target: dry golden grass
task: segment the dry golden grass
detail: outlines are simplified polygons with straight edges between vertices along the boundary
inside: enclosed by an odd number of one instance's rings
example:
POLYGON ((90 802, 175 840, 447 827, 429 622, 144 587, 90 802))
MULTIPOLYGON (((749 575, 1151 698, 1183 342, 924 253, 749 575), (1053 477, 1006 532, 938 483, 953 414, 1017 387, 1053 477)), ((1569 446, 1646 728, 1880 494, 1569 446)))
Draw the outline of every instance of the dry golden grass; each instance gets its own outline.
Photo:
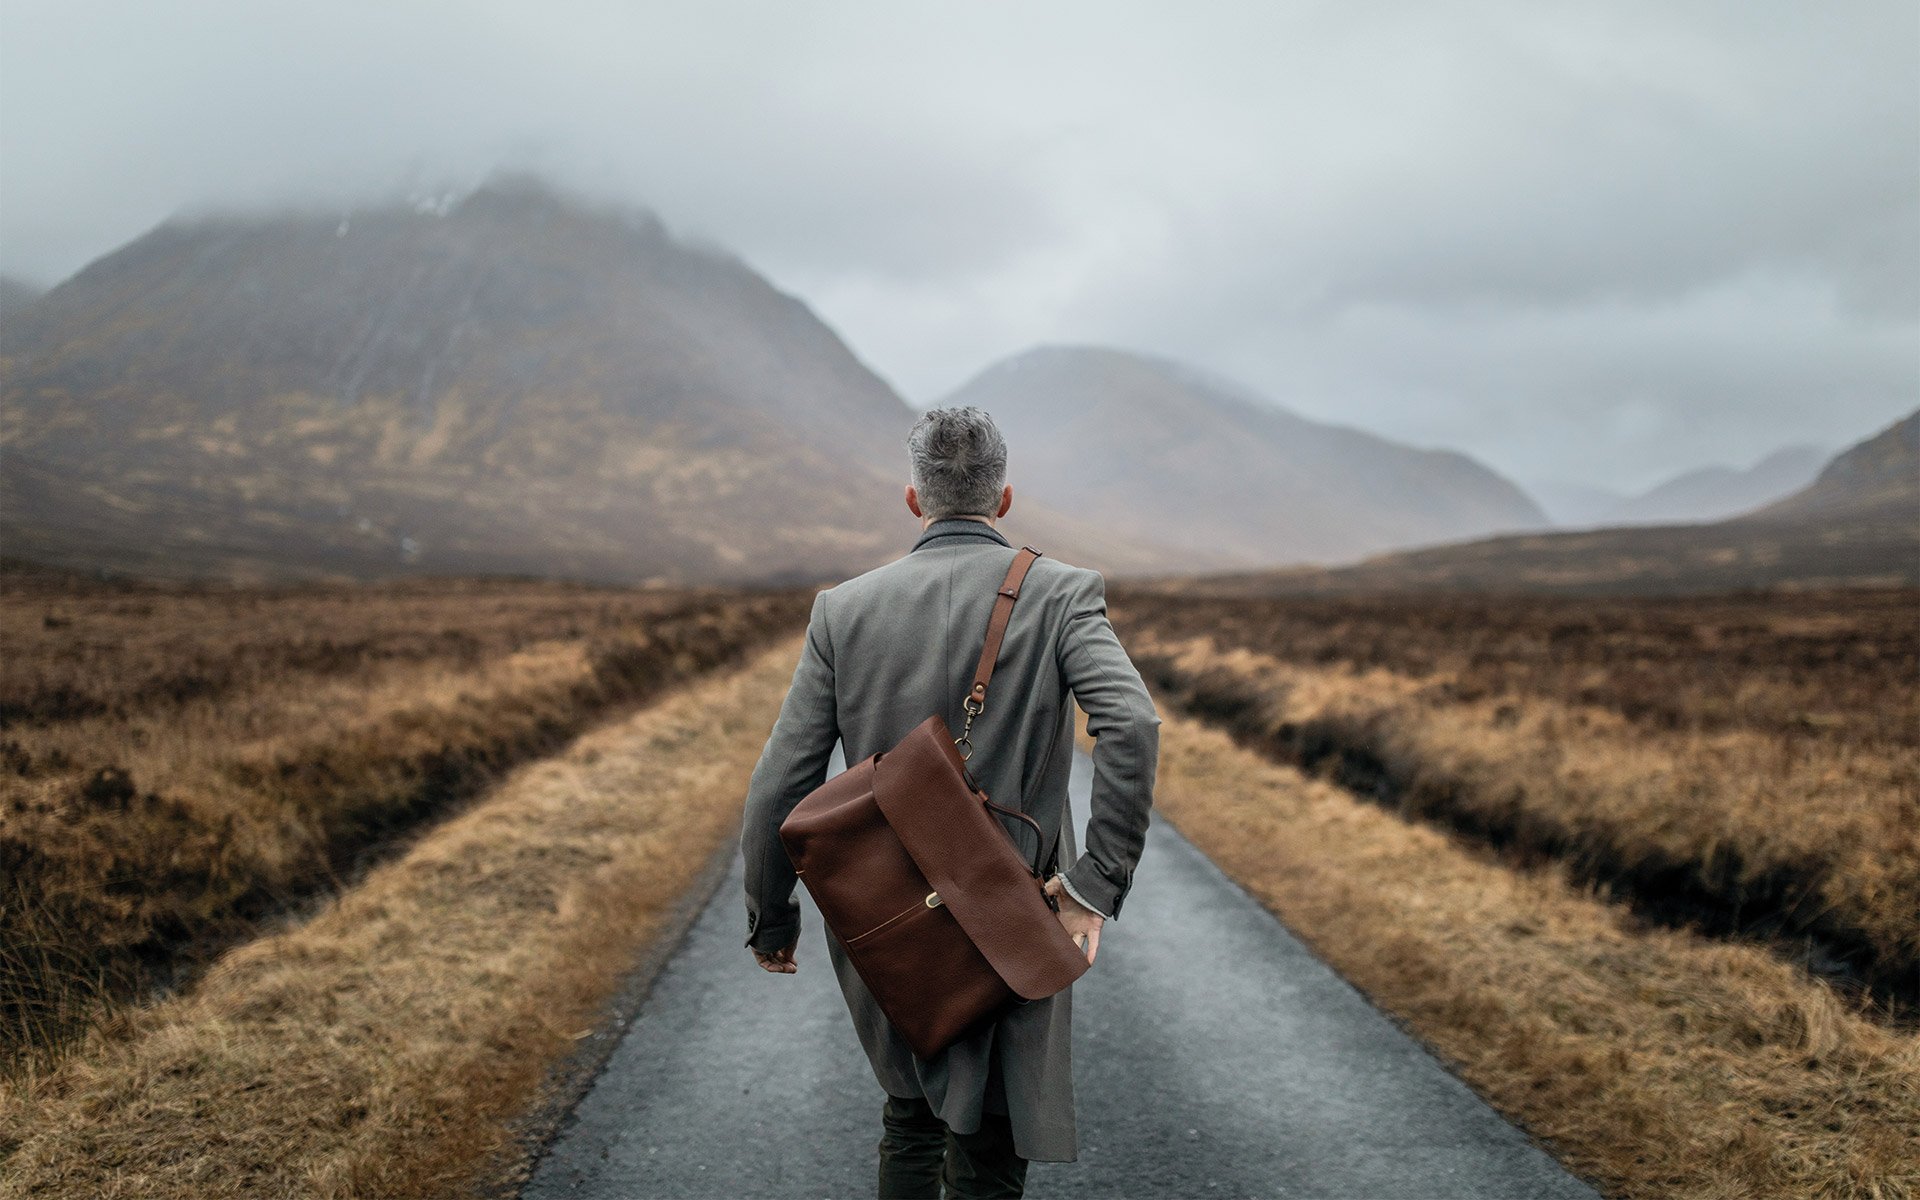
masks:
POLYGON ((710 857, 735 831, 748 780, 785 692, 800 644, 791 638, 755 656, 744 670, 696 682, 634 716, 591 731, 558 756, 518 768, 471 809, 431 830, 404 856, 378 868, 300 929, 259 939, 226 955, 189 993, 125 1016, 113 1036, 98 1033, 56 1070, 0 1095, 0 1196, 81 1197, 450 1196, 513 1164, 508 1123, 534 1099, 543 1074, 589 1028, 624 971, 710 857))
POLYGON ((1545 699, 1613 711, 1642 729, 1671 732, 1751 731, 1778 735, 1785 741, 1836 739, 1867 748, 1920 743, 1920 589, 1818 591, 1691 597, 1631 598, 1386 594, 1331 598, 1226 598, 1172 595, 1116 583, 1109 591, 1117 619, 1168 638, 1210 636, 1223 646, 1252 648, 1300 666, 1378 667, 1416 678, 1444 678, 1454 699, 1545 699))
POLYGON ((1548 1144, 1568 1167, 1618 1196, 1736 1200, 1763 1196, 1900 1200, 1920 1195, 1920 1039, 1862 1018, 1827 986, 1757 948, 1644 925, 1572 881, 1561 863, 1521 872, 1428 826, 1418 825, 1236 745, 1226 733, 1179 716, 1164 703, 1157 804, 1199 847, 1307 940, 1323 958, 1432 1047, 1490 1102, 1548 1144))
POLYGON ((802 624, 812 592, 655 591, 520 581, 435 580, 366 587, 233 588, 78 582, 60 577, 0 575, 0 630, 11 652, 0 675, 0 1069, 47 1058, 99 1017, 104 1004, 250 933, 259 919, 350 877, 368 854, 474 794, 514 764, 549 753, 589 726, 802 624))
POLYGON ((1920 1000, 1920 661, 1913 661, 1914 636, 1896 631, 1885 597, 1791 597, 1770 615, 1761 600, 1530 602, 1496 621, 1477 600, 1463 614, 1436 600, 1423 622, 1396 605, 1295 608, 1283 602, 1236 615, 1146 601, 1126 610, 1129 649, 1161 694, 1281 761, 1322 773, 1411 817, 1426 819, 1500 849, 1515 861, 1564 860, 1578 879, 1601 881, 1651 915, 1721 933, 1758 934, 1820 967, 1870 985, 1882 1001, 1906 1008, 1920 1000), (1484 615, 1490 627, 1459 628, 1484 615))

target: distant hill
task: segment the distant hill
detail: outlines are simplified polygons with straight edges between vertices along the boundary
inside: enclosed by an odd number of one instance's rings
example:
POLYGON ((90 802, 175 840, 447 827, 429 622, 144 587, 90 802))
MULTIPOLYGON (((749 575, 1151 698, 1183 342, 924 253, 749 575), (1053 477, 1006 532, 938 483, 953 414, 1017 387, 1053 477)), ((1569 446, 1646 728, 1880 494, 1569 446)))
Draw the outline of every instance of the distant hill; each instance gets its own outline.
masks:
POLYGON ((1151 540, 1180 547, 1162 569, 1176 571, 1240 564, 1349 561, 1382 549, 1548 525, 1545 515, 1518 487, 1463 454, 1412 448, 1378 436, 1294 415, 1227 381, 1173 361, 1104 348, 1053 346, 1030 350, 982 371, 941 403, 975 405, 990 412, 1010 440, 1010 468, 1027 492, 1052 507, 1091 516, 1151 540))
POLYGON ((1753 515, 1754 520, 1784 520, 1850 517, 1860 520, 1888 519, 1920 522, 1920 409, 1871 438, 1843 452, 1826 465, 1810 485, 1753 515))
POLYGON ((5 323, 37 301, 44 290, 13 277, 0 275, 0 323, 5 323))
POLYGON ((1717 523, 1620 528, 1501 537, 1385 555, 1344 569, 1244 572, 1150 582, 1170 590, 1214 594, 1323 594, 1404 590, 1611 593, 1690 593, 1762 588, 1840 586, 1920 586, 1920 411, 1835 457, 1805 490, 1759 511, 1717 523))
MULTIPOLYGON (((0 542, 8 554, 66 565, 155 574, 263 578, 481 572, 678 583, 840 579, 906 552, 918 528, 899 497, 908 467, 904 439, 915 413, 804 305, 725 252, 680 242, 646 211, 592 204, 525 177, 502 177, 466 196, 329 213, 219 214, 172 220, 88 267, 0 324, 0 542)), ((1009 537, 1109 571, 1160 561, 1159 553, 1023 497, 1003 523, 1009 537)))
POLYGON ((1691 470, 1622 502, 1604 515, 1606 525, 1710 522, 1742 514, 1797 492, 1815 478, 1830 456, 1817 446, 1790 446, 1769 455, 1745 470, 1719 466, 1691 470))

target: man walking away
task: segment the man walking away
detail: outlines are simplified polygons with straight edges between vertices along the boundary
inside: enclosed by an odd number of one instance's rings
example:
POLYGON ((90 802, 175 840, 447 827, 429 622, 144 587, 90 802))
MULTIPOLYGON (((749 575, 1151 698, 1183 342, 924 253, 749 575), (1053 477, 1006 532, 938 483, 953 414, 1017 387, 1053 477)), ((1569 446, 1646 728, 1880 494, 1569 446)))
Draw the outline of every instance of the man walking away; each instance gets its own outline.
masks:
MULTIPOLYGON (((836 740, 850 764, 888 748, 933 711, 956 729, 998 588, 1017 550, 994 524, 1012 505, 1005 440, 987 413, 973 406, 925 412, 909 432, 910 479, 903 498, 922 530, 906 555, 817 594, 789 692, 751 779, 741 840, 746 869, 747 946, 769 973, 793 974, 800 927, 795 874, 776 831, 795 804, 822 782, 836 740)), ((1066 930, 1094 962, 1105 922, 1118 920, 1147 832, 1157 762, 1159 715, 1107 618, 1103 576, 1045 555, 1030 568, 1004 637, 994 679, 994 702, 974 720, 968 769, 996 803, 1025 812, 1049 833, 1068 869, 1047 882, 1066 930), (1067 798, 1074 700, 1086 712, 1095 747, 1085 853, 1077 852, 1067 798)), ((884 1016, 830 929, 826 931, 828 957, 884 1097, 878 1178, 880 1197, 937 1197, 943 1180, 947 1197, 1021 1196, 1029 1161, 1074 1161, 1078 1147, 1070 1052, 1072 988, 1015 1008, 927 1060, 914 1055, 884 1016)))

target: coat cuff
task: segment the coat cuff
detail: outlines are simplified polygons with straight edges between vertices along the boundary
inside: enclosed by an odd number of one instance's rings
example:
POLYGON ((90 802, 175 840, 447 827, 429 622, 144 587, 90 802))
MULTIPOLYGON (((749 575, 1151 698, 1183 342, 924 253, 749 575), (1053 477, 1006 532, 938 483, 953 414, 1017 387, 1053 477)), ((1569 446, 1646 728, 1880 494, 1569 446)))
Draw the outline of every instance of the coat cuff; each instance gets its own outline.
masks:
MULTIPOLYGON (((1074 884, 1072 874, 1061 874, 1059 883, 1068 890, 1068 895, 1079 902, 1082 908, 1088 908, 1106 920, 1113 920, 1119 916, 1119 905, 1115 901, 1120 897, 1113 897, 1105 902, 1097 902, 1087 899, 1087 894, 1074 884)), ((1086 866, 1084 861, 1074 866, 1086 866)), ((1103 891, 1097 887, 1091 891, 1103 891)))
POLYGON ((755 914, 749 913, 749 933, 744 945, 748 948, 770 953, 787 947, 796 943, 800 933, 800 922, 796 919, 763 924, 755 914))

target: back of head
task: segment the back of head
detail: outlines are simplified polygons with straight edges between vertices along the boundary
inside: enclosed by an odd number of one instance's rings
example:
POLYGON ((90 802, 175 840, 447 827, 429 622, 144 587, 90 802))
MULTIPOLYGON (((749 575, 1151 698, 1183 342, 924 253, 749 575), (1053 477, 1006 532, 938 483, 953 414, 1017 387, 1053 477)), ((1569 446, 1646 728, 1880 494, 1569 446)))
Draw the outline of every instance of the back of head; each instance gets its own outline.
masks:
POLYGON ((1007 450, 1005 440, 990 416, 982 409, 972 406, 930 409, 921 415, 908 435, 912 482, 923 514, 934 519, 963 515, 994 517, 998 511, 1006 474, 1007 450))

